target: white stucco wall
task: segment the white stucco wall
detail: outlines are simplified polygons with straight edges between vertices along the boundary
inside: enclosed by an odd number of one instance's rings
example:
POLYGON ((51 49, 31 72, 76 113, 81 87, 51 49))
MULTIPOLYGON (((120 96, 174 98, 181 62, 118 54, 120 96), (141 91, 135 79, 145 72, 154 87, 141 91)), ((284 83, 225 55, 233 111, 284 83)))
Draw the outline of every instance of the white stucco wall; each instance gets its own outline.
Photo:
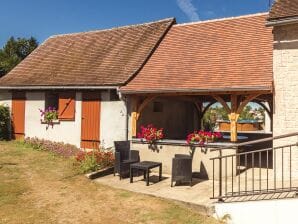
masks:
POLYGON ((298 199, 281 199, 277 200, 271 200, 253 201, 245 202, 223 203, 215 203, 215 212, 214 217, 221 220, 224 216, 228 215, 231 219, 226 221, 229 224, 297 224, 297 213, 298 199))
MULTIPOLYGON (((58 124, 54 124, 53 129, 51 126, 47 129, 47 125, 41 123, 40 118, 41 120, 39 109, 44 109, 45 105, 45 92, 28 91, 26 92, 25 113, 25 137, 37 137, 43 139, 47 139, 52 141, 56 141, 73 144, 80 147, 81 133, 81 122, 82 100, 82 92, 76 92, 75 121, 62 121, 58 124)), ((105 147, 113 147, 114 143, 113 142, 117 140, 126 140, 126 118, 127 112, 125 102, 121 100, 117 101, 110 101, 109 92, 107 91, 102 91, 101 96, 100 131, 100 138, 101 144, 105 147)), ((11 109, 12 97, 11 92, 7 91, 0 91, 0 104, 8 105, 11 109)))
POLYGON ((127 115, 125 103, 122 101, 102 101, 101 104, 101 117, 100 132, 101 144, 105 147, 111 147, 114 145, 114 141, 117 140, 125 140, 126 138, 126 113, 127 115))
POLYGON ((101 93, 101 97, 100 132, 100 137, 101 145, 107 148, 114 146, 114 141, 126 140, 126 121, 127 111, 126 107, 125 102, 121 100, 117 101, 110 101, 110 96, 108 91, 104 91, 101 93))
POLYGON ((51 126, 47 129, 47 125, 41 123, 40 118, 40 114, 39 109, 44 109, 45 105, 45 92, 27 92, 26 95, 25 123, 25 137, 36 137, 45 139, 53 141, 56 141, 73 144, 79 147, 80 146, 81 130, 81 93, 76 93, 75 121, 62 121, 61 120, 59 124, 55 124, 52 128, 51 126))

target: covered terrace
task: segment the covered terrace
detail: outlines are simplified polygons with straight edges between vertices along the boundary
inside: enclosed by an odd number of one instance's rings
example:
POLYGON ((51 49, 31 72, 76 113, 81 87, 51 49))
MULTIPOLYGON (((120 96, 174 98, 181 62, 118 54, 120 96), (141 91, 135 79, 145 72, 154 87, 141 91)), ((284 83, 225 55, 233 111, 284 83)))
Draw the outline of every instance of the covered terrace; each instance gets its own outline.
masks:
MULTIPOLYGON (((130 131, 134 146, 141 151, 141 158, 146 159, 159 160, 163 162, 166 172, 171 173, 171 160, 175 153, 188 153, 190 149, 185 140, 187 135, 193 131, 201 129, 201 119, 208 108, 216 102, 220 103, 228 114, 230 122, 230 141, 211 143, 194 153, 193 167, 203 178, 210 178, 211 165, 210 159, 219 153, 210 149, 225 145, 228 146, 237 142, 239 137, 237 130, 237 123, 240 113, 249 102, 256 102, 264 108, 272 119, 273 107, 272 47, 272 30, 263 24, 268 15, 265 13, 217 20, 175 25, 171 28, 148 61, 131 81, 119 91, 130 101, 130 131), (150 151, 135 138, 141 125, 151 124, 164 129, 166 139, 158 143, 158 154, 150 151)), ((226 153, 236 153, 233 149, 224 151, 226 153)), ((252 139, 265 137, 261 135, 252 139)))

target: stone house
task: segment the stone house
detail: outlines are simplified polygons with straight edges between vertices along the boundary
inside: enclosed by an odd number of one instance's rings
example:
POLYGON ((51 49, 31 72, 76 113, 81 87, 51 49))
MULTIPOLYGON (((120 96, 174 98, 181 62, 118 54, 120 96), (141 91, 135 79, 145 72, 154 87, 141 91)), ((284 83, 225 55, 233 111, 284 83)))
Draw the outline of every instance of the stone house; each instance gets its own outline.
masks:
POLYGON ((275 105, 273 131, 275 135, 278 135, 297 131, 298 127, 297 110, 298 112, 298 78, 297 74, 298 70, 298 25, 298 1, 294 0, 292 1, 280 0, 275 2, 270 12, 268 20, 266 24, 268 26, 273 27, 273 35, 274 39, 273 46, 273 64, 274 86, 275 105))
MULTIPOLYGON (((298 68, 298 0, 278 0, 273 4, 267 20, 266 26, 273 27, 273 60, 274 94, 273 132, 274 136, 296 132, 298 129, 298 121, 297 117, 298 109, 298 75, 297 77, 298 68)), ((290 139, 281 140, 273 142, 276 147, 282 145, 297 142, 297 137, 293 137, 290 139)), ((294 165, 298 160, 298 155, 297 150, 294 150, 291 156, 288 150, 284 158, 287 159, 291 158, 294 165)), ((298 167, 295 166, 291 169, 294 169, 293 174, 298 178, 298 167)), ((287 175, 289 172, 289 166, 284 171, 287 175)), ((277 155, 277 159, 281 162, 281 155, 277 155)), ((282 166, 280 162, 278 166, 282 166)))

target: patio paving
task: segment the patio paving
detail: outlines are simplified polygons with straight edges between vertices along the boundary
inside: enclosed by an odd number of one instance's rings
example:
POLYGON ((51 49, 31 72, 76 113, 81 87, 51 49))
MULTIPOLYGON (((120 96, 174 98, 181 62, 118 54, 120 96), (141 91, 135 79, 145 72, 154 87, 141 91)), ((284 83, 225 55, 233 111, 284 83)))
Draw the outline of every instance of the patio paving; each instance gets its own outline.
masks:
MULTIPOLYGON (((158 181, 158 169, 154 169, 152 173, 150 173, 150 182, 148 187, 142 175, 134 178, 134 182, 130 184, 130 178, 125 178, 119 181, 119 176, 109 175, 95 179, 94 181, 101 184, 121 189, 167 199, 176 201, 187 205, 196 209, 203 214, 212 215, 214 212, 218 201, 214 199, 210 199, 213 193, 213 184, 212 180, 206 180, 195 178, 194 177, 192 186, 186 185, 178 185, 171 188, 171 179, 170 175, 164 174, 161 182, 158 181)), ((256 168, 254 169, 255 177, 255 181, 252 182, 252 169, 247 169, 247 189, 244 189, 246 176, 245 172, 241 173, 240 176, 234 177, 234 186, 232 186, 231 177, 227 178, 227 186, 223 181, 223 194, 225 191, 225 187, 227 187, 229 193, 233 187, 235 193, 239 192, 239 180, 241 183, 241 191, 248 190, 252 190, 252 185, 254 185, 254 189, 258 189, 260 186, 260 179, 262 189, 266 189, 267 185, 266 176, 266 170, 262 169, 262 178, 259 178, 260 169, 256 168)), ((292 198, 296 196, 296 192, 285 192, 283 193, 272 193, 259 195, 243 196, 226 199, 226 202, 239 202, 286 198, 292 198)), ((273 170, 269 170, 268 174, 269 178, 268 186, 272 189, 274 184, 272 177, 273 177, 273 170)), ((219 182, 215 180, 215 195, 217 195, 219 182)), ((298 187, 298 180, 294 179, 292 182, 293 186, 298 187)), ((281 187, 281 181, 276 182, 277 187, 281 187)), ((287 179, 285 179, 287 188, 289 183, 287 179)))
POLYGON ((193 177, 193 182, 192 186, 186 185, 180 185, 171 187, 171 179, 169 175, 163 174, 162 181, 158 182, 158 173, 150 173, 150 181, 149 186, 146 186, 146 183, 142 175, 138 177, 134 177, 134 182, 131 184, 129 178, 119 180, 119 176, 110 175, 98 178, 93 181, 98 183, 116 188, 149 195, 162 198, 173 200, 178 202, 183 203, 195 208, 200 212, 208 215, 212 215, 214 211, 214 202, 217 202, 217 200, 211 200, 209 196, 212 196, 212 181, 208 180, 201 180, 193 177))

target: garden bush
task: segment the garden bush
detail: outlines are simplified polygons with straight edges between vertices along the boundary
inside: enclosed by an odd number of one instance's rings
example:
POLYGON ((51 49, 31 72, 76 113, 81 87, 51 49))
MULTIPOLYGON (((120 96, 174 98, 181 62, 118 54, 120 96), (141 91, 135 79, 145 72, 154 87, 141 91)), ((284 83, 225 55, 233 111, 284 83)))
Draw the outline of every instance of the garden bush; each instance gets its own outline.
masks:
POLYGON ((73 157, 77 155, 80 151, 80 149, 73 145, 69 144, 65 144, 61 142, 54 142, 47 140, 35 138, 26 138, 24 141, 24 143, 30 146, 34 149, 48 151, 66 158, 73 157))
POLYGON ((10 137, 10 111, 8 107, 1 105, 0 106, 0 140, 8 140, 10 137))
POLYGON ((114 164, 114 155, 112 151, 105 149, 101 148, 96 150, 95 150, 87 152, 88 151, 81 151, 77 154, 76 159, 78 165, 82 173, 85 173, 90 172, 109 167, 112 167, 114 164))
POLYGON ((24 144, 29 146, 36 150, 48 151, 61 156, 65 158, 69 158, 74 157, 75 159, 74 165, 78 167, 81 173, 85 173, 114 166, 114 155, 112 151, 107 149, 102 148, 87 152, 81 150, 75 146, 70 144, 65 144, 61 142, 53 142, 48 140, 40 139, 36 138, 27 138, 24 140, 24 144))

